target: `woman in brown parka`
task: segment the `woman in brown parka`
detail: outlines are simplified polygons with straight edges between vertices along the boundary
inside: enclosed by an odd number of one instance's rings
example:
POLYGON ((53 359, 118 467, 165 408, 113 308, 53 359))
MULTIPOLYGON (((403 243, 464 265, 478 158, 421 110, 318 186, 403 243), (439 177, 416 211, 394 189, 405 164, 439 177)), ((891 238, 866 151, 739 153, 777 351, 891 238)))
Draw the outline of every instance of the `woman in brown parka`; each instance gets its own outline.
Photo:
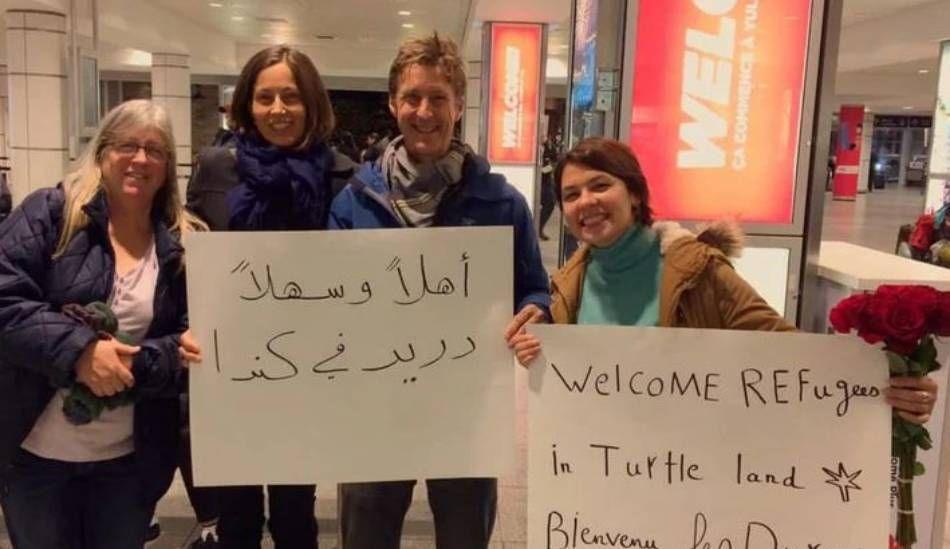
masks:
MULTIPOLYGON (((596 137, 585 139, 568 152, 555 171, 555 188, 567 228, 582 243, 579 249, 552 279, 551 319, 557 324, 586 324, 778 331, 795 330, 756 293, 735 271, 728 258, 739 255, 743 235, 735 223, 719 221, 695 234, 672 222, 653 222, 647 183, 636 158, 628 146, 614 140, 596 137)), ((930 378, 893 378, 885 397, 904 419, 918 423, 927 422, 936 400, 936 385, 930 378)), ((521 364, 527 366, 541 353, 541 341, 523 331, 509 336, 509 344, 521 364)))

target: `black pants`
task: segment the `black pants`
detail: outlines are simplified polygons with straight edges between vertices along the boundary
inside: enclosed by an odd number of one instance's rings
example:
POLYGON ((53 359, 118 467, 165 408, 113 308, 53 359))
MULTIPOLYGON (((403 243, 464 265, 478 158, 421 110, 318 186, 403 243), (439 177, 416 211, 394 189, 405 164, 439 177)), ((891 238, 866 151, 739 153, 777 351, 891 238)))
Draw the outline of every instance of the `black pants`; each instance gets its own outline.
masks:
POLYGON ((198 523, 205 524, 216 521, 220 515, 219 502, 221 488, 215 487, 198 487, 194 486, 191 455, 190 435, 186 432, 182 438, 181 453, 179 457, 179 465, 188 498, 194 510, 198 523))
MULTIPOLYGON (((497 502, 497 480, 493 478, 466 478, 462 479, 431 479, 426 481, 430 505, 433 513, 436 533, 436 548, 441 549, 487 549, 495 521, 497 502)), ((415 481, 359 483, 342 485, 342 549, 399 549, 404 517, 410 505, 415 481)))
MULTIPOLYGON (((318 525, 314 514, 315 494, 315 485, 268 486, 269 517, 267 524, 276 549, 315 549, 317 545, 318 525)), ((264 515, 263 486, 218 487, 220 499, 220 516, 217 528, 220 546, 224 549, 259 549, 263 531, 264 515)))

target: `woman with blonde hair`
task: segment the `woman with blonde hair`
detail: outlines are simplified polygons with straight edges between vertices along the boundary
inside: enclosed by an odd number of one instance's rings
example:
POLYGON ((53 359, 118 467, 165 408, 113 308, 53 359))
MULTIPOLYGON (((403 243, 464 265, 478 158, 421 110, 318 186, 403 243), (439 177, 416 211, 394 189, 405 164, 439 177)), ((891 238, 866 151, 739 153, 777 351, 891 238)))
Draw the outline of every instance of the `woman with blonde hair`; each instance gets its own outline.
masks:
POLYGON ((176 181, 175 147, 168 112, 148 100, 134 100, 119 105, 104 118, 75 170, 57 187, 38 190, 27 197, 0 226, 0 412, 0 502, 13 545, 19 549, 64 547, 124 549, 141 546, 156 503, 169 487, 177 461, 180 365, 178 356, 179 338, 188 329, 181 235, 204 226, 183 208, 176 181), (79 413, 91 403, 102 407, 101 413, 79 413), (79 394, 87 406, 74 407, 79 394))

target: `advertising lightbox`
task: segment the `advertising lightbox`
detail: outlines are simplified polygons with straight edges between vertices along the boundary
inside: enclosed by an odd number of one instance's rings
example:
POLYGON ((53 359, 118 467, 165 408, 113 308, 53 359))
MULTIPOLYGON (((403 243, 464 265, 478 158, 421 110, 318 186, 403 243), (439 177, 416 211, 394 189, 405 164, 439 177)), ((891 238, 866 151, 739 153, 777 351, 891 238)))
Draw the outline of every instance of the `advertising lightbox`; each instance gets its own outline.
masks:
POLYGON ((736 0, 641 0, 638 7, 629 140, 650 184, 651 198, 659 219, 704 220, 731 216, 743 223, 792 224, 800 127, 812 0, 787 0, 780 2, 740 2, 736 0))
POLYGON ((537 138, 541 91, 541 59, 543 28, 541 24, 501 23, 492 23, 489 89, 489 109, 487 155, 489 162, 507 164, 535 164, 538 147, 537 138))

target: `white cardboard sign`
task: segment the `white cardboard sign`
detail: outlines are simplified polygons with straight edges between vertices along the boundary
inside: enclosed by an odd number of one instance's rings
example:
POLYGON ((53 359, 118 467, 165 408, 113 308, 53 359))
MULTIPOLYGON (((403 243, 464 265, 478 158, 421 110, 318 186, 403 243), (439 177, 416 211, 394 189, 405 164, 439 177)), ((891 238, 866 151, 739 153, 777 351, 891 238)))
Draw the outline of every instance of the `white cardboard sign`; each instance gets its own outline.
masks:
POLYGON ((528 548, 561 549, 580 547, 637 547, 643 549, 869 549, 883 547, 888 531, 890 412, 880 393, 887 384, 887 364, 882 352, 853 337, 705 330, 577 326, 534 326, 529 329, 543 340, 544 357, 530 371, 529 411, 528 548))
POLYGON ((501 333, 512 315, 512 248, 510 227, 426 229, 322 232, 212 233, 189 235, 187 249, 190 324, 203 349, 204 362, 190 372, 191 431, 195 476, 200 485, 287 484, 502 475, 513 467, 513 365, 501 333))

